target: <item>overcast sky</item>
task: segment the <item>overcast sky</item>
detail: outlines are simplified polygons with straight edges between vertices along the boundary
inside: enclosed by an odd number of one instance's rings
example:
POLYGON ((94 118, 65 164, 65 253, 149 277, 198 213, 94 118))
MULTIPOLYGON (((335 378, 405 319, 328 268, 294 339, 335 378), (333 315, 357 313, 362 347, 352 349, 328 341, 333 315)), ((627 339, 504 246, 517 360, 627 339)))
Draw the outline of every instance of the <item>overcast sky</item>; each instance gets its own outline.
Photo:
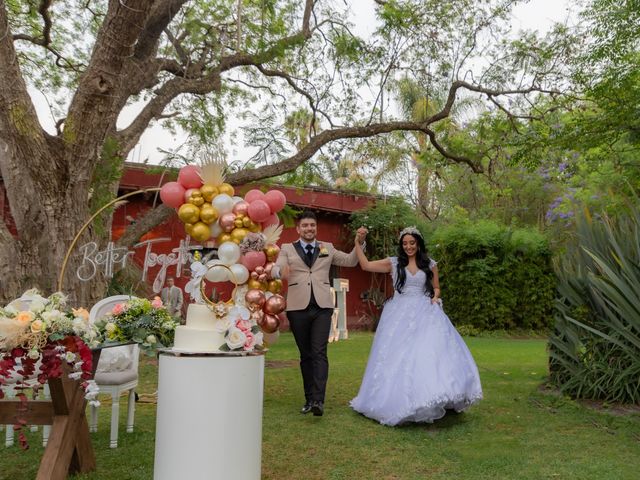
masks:
MULTIPOLYGON (((530 0, 529 2, 516 6, 513 12, 512 26, 515 34, 518 30, 525 29, 529 30, 534 29, 544 33, 556 22, 565 21, 570 14, 568 8, 572 2, 568 0, 530 0)), ((157 150, 174 148, 185 141, 186 137, 181 135, 173 135, 165 130, 160 126, 156 125, 149 128, 142 137, 140 143, 129 156, 130 161, 142 161, 149 157, 151 163, 158 163, 164 155, 157 150)), ((375 17, 374 2, 370 0, 352 0, 352 9, 358 14, 353 17, 356 24, 356 33, 366 37, 375 27, 375 17)), ((32 91, 37 110, 46 129, 51 132, 55 131, 54 124, 46 102, 41 94, 32 91)), ((225 146, 230 156, 229 161, 240 160, 247 160, 252 151, 236 146, 225 146)), ((120 127, 127 125, 140 107, 134 107, 123 113, 119 122, 120 127)), ((232 129, 239 127, 230 123, 227 128, 232 129)), ((242 144, 240 134, 236 143, 242 144)))

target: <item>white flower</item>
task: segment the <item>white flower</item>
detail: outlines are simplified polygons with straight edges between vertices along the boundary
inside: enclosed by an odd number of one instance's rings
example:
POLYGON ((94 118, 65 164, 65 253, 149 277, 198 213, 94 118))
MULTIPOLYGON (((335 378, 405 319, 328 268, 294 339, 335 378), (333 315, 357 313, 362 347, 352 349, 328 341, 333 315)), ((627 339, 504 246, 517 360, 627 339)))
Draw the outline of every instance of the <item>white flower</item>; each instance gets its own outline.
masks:
POLYGON ((74 362, 76 358, 76 354, 72 352, 69 351, 65 353, 63 359, 68 363, 74 362))
POLYGON ((77 380, 81 378, 82 374, 81 370, 80 372, 73 372, 68 374, 68 377, 73 380, 77 380))
POLYGON ((28 357, 33 360, 38 360, 36 359, 40 358, 40 354, 38 350, 36 349, 31 349, 28 353, 28 357))
POLYGON ((19 310, 13 305, 9 304, 4 309, 4 310, 7 315, 14 316, 18 314, 19 310))
POLYGON ((112 322, 108 322, 105 326, 105 331, 109 334, 110 334, 114 333, 116 329, 116 325, 112 322))
POLYGON ((148 335, 145 340, 146 343, 150 345, 156 344, 157 340, 155 336, 156 335, 148 335))
POLYGON ((40 300, 42 297, 38 298, 40 299, 35 299, 30 303, 29 308, 30 311, 36 313, 42 312, 45 308, 45 304, 44 299, 40 300))
POLYGON ((264 335, 262 331, 260 331, 254 334, 253 333, 255 342, 253 343, 257 346, 261 346, 263 344, 264 340, 264 335))
POLYGON ((50 324, 60 319, 60 318, 62 314, 63 313, 56 309, 54 309, 54 310, 42 312, 41 316, 42 316, 43 320, 50 324))
POLYGON ((86 328, 86 323, 85 325, 84 319, 77 317, 73 319, 73 329, 76 334, 78 334, 84 332, 86 328))
POLYGON ((227 335, 225 339, 228 347, 232 350, 238 349, 243 347, 246 341, 246 336, 241 330, 236 327, 231 327, 229 330, 227 335))
POLYGON ((220 333, 224 333, 231 328, 232 324, 232 323, 227 316, 223 318, 218 320, 215 324, 215 328, 216 332, 220 333))

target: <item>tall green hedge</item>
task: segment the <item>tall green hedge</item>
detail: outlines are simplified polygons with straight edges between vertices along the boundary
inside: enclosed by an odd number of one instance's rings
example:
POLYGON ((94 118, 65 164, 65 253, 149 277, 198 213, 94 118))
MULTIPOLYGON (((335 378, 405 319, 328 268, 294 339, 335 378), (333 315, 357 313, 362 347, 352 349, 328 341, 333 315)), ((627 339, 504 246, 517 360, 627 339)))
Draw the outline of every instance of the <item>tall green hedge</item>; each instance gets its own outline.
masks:
POLYGON ((542 329, 552 325, 552 308, 555 290, 555 278, 551 264, 552 254, 547 239, 535 230, 510 228, 487 221, 472 223, 466 221, 438 228, 428 240, 432 257, 437 260, 445 309, 452 322, 457 325, 468 325, 484 330, 521 328, 526 329, 542 329))

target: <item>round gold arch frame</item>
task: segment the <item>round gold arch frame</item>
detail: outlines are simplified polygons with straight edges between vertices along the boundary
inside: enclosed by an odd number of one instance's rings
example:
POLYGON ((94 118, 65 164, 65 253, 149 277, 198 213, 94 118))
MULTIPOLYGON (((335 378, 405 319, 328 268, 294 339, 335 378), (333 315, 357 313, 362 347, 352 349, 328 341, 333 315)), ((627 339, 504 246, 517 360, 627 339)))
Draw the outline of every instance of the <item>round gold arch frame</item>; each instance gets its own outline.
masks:
POLYGON ((66 253, 58 280, 58 284, 57 287, 58 291, 62 291, 64 276, 69 259, 73 250, 81 235, 97 216, 105 210, 119 201, 141 193, 159 192, 161 187, 154 187, 152 188, 143 189, 128 193, 117 198, 106 204, 94 213, 87 221, 78 232, 74 238, 69 248, 66 253))

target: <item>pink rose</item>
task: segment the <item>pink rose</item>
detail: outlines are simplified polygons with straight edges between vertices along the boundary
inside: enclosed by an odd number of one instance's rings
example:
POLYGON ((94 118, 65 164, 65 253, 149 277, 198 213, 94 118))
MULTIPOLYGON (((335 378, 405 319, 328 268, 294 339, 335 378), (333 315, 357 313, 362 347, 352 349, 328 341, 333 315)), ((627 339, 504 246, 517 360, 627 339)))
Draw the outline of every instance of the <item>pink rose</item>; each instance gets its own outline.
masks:
POLYGON ((246 334, 251 331, 252 323, 247 320, 241 319, 236 322, 236 327, 243 331, 246 334))
POLYGON ((243 345, 244 350, 252 350, 255 345, 255 338, 253 334, 249 331, 250 332, 245 332, 246 338, 246 340, 244 346, 243 345))
POLYGON ((115 315, 118 315, 124 312, 125 310, 124 305, 123 303, 119 303, 114 306, 111 313, 115 315))
POLYGON ((163 304, 161 298, 158 296, 156 296, 151 303, 152 307, 158 309, 163 307, 163 304))

